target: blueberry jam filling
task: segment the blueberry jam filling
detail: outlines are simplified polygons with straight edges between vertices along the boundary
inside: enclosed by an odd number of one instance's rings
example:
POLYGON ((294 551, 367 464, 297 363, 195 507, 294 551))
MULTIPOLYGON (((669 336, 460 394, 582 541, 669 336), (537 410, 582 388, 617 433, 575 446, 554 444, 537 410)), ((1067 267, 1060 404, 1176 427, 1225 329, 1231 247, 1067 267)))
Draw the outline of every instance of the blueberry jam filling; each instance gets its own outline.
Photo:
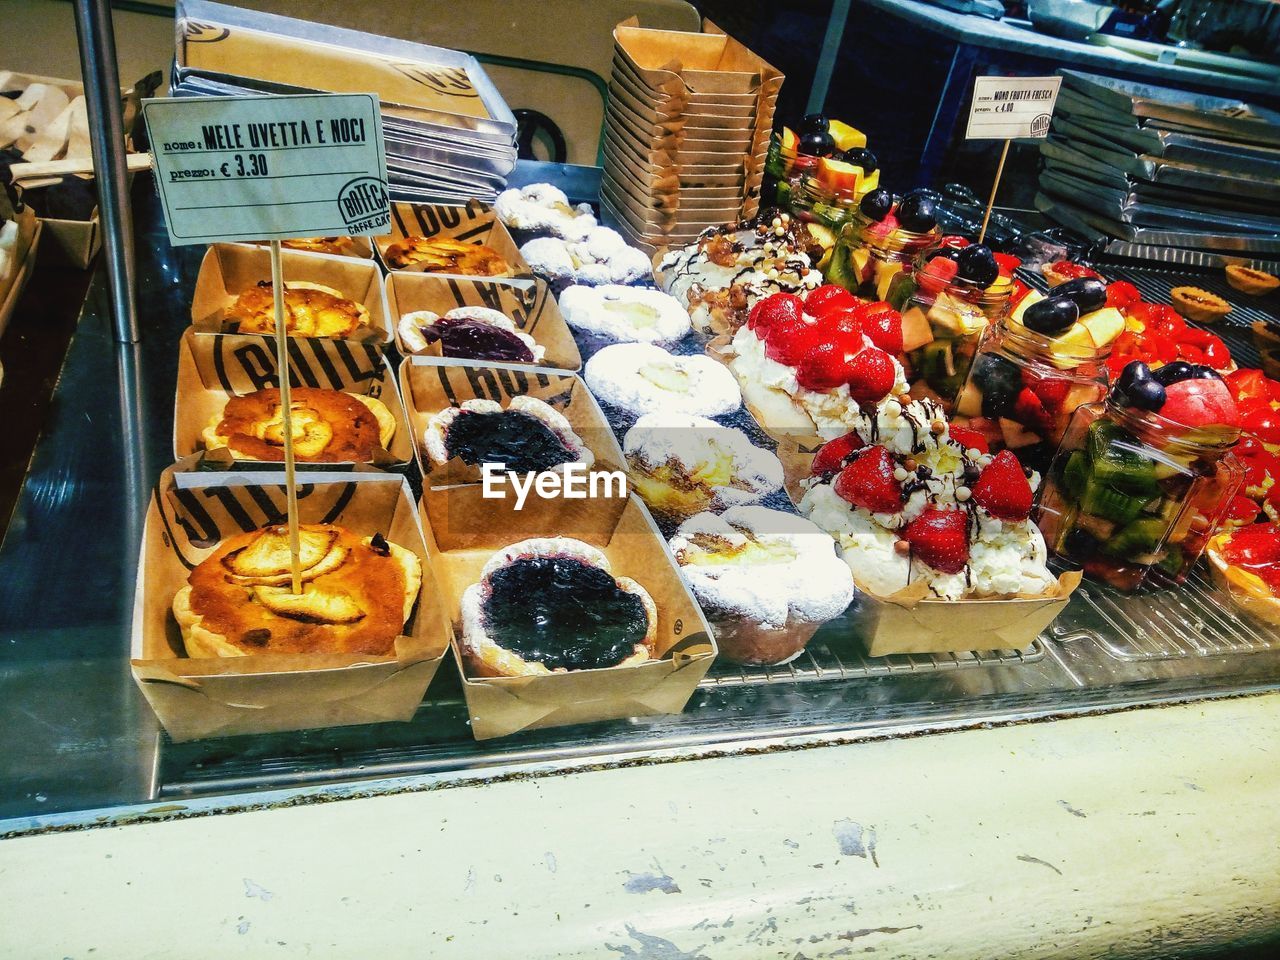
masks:
POLYGON ((533 356, 527 345, 514 333, 475 319, 443 317, 424 330, 424 336, 429 342, 440 341, 443 357, 500 361, 533 362, 533 356))
POLYGON ((490 575, 491 594, 482 611, 486 632, 500 646, 521 656, 526 661, 541 663, 551 669, 579 670, 614 666, 635 652, 636 645, 643 642, 648 626, 645 608, 639 597, 621 590, 611 574, 575 558, 538 556, 518 559, 490 575))
POLYGON ((445 448, 450 457, 459 457, 465 464, 502 463, 508 471, 523 472, 548 470, 557 465, 577 460, 577 456, 552 429, 535 417, 519 411, 505 411, 494 413, 463 411, 450 424, 445 437, 445 448))

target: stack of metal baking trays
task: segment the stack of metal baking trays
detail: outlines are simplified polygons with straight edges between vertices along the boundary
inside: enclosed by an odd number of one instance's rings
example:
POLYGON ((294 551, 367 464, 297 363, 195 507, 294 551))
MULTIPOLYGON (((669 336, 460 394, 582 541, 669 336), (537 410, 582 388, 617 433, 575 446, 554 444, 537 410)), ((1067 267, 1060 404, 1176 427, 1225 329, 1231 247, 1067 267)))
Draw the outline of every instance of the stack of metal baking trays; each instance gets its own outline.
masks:
POLYGON ((1234 261, 1266 266, 1280 262, 1280 113, 1232 100, 1065 70, 1050 136, 1041 145, 1042 167, 1035 207, 1048 217, 1102 243, 1105 252, 1114 256, 1215 268, 1234 261))
POLYGON ((400 201, 462 204, 473 198, 491 203, 504 187, 516 161, 516 119, 478 62, 466 53, 200 0, 179 0, 176 7, 178 30, 170 93, 174 96, 234 96, 320 92, 371 92, 379 94, 391 196, 400 201))

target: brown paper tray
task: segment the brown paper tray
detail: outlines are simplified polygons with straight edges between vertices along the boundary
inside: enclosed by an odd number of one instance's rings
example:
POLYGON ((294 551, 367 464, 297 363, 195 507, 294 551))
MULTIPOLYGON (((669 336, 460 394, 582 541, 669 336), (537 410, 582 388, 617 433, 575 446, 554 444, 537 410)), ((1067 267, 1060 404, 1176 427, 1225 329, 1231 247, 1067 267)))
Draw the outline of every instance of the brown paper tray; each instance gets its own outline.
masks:
MULTIPOLYGON (((191 313, 193 326, 201 334, 236 332, 225 328, 224 314, 241 293, 261 281, 269 281, 271 277, 270 254, 268 248, 247 244, 215 243, 209 247, 201 263, 192 300, 191 313)), ((282 251, 281 260, 284 282, 305 281, 324 285, 339 291, 343 296, 364 305, 369 313, 369 326, 358 332, 349 342, 390 342, 392 338, 379 270, 373 262, 308 252, 282 251)), ((271 335, 255 335, 271 341, 271 335)))
MULTIPOLYGON (((174 450, 177 460, 205 452, 201 434, 214 416, 220 415, 230 397, 280 385, 273 340, 259 336, 227 334, 199 336, 190 328, 180 342, 174 418, 174 450)), ((379 398, 397 421, 389 449, 376 456, 374 466, 399 469, 413 461, 413 444, 405 411, 397 389, 395 376, 381 351, 370 345, 342 341, 291 339, 290 343, 293 386, 318 387, 379 398)), ((283 462, 236 461, 224 450, 205 458, 221 467, 233 465, 283 469, 283 462)), ((353 466, 349 460, 298 464, 303 469, 353 466)))
POLYGON ((605 415, 581 378, 574 374, 550 368, 411 357, 400 365, 399 381, 414 442, 413 449, 425 482, 434 487, 480 482, 480 469, 455 459, 442 466, 432 464, 425 449, 424 434, 431 415, 474 398, 494 400, 505 406, 511 397, 525 395, 545 401, 564 416, 595 457, 594 470, 625 470, 625 458, 605 415))
POLYGON ((364 536, 379 532, 423 559, 423 584, 405 636, 398 638, 394 654, 384 657, 341 655, 187 658, 183 653, 180 633, 171 611, 172 600, 192 569, 224 537, 282 519, 285 508, 284 488, 269 476, 185 471, 189 462, 171 467, 162 474, 146 518, 133 615, 131 665, 135 680, 172 739, 181 740, 411 719, 451 642, 451 630, 407 483, 398 476, 376 473, 299 473, 299 511, 302 522, 335 521, 364 536))
POLYGON ((533 536, 571 536, 603 549, 616 576, 632 577, 650 593, 658 609, 657 651, 662 658, 631 666, 515 678, 476 678, 468 676, 457 643, 454 647, 474 737, 487 739, 527 730, 636 716, 681 712, 715 656, 716 648, 703 614, 686 588, 658 530, 640 501, 633 497, 623 500, 569 501, 564 499, 528 501, 523 511, 514 511, 514 500, 483 499, 479 486, 428 489, 423 493, 428 545, 446 600, 448 616, 457 624, 461 597, 466 588, 479 580, 481 567, 497 549, 533 536))
MULTIPOLYGON (((385 277, 386 299, 392 322, 396 327, 404 314, 424 310, 443 315, 453 308, 464 306, 482 306, 498 310, 511 319, 518 328, 547 349, 540 365, 575 371, 581 367, 582 359, 576 343, 546 283, 536 278, 514 279, 496 278, 485 280, 474 278, 454 278, 425 273, 393 272, 385 277)), ((396 347, 403 357, 411 355, 399 338, 397 329, 396 347)))
POLYGON ((674 75, 694 94, 716 95, 755 94, 763 82, 782 75, 764 60, 724 33, 708 20, 704 20, 702 33, 659 30, 640 28, 634 17, 619 24, 614 31, 615 51, 647 86, 658 87, 674 75))
MULTIPOLYGON (((34 269, 43 227, 42 223, 28 207, 22 214, 15 215, 18 226, 18 239, 15 246, 13 271, 9 278, 0 284, 0 335, 5 330, 34 269)), ((15 218, 14 214, 6 212, 6 218, 15 218)))

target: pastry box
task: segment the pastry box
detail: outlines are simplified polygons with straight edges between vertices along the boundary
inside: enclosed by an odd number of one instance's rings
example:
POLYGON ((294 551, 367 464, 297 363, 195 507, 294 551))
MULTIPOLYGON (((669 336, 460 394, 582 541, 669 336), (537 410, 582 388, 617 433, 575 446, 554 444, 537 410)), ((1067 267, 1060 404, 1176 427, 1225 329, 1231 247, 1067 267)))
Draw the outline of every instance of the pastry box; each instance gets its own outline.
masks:
MULTIPOLYGON (((47 137, 43 149, 20 162, 40 163, 70 159, 83 160, 89 173, 83 179, 92 180, 92 172, 87 117, 82 100, 64 116, 60 110, 57 114, 42 117, 43 123, 32 139, 47 137)), ((45 233, 58 250, 75 266, 81 269, 87 268, 101 246, 101 233, 98 209, 94 207, 86 219, 65 219, 54 217, 40 217, 45 233)), ((25 90, 33 84, 41 84, 56 88, 68 99, 68 108, 83 96, 83 85, 77 81, 0 70, 0 93, 9 94, 25 90)), ((142 96, 146 96, 159 80, 160 75, 156 73, 139 82, 135 87, 121 89, 126 132, 130 128, 142 96)), ((37 172, 30 174, 19 174, 14 185, 18 190, 35 189, 57 182, 63 175, 52 176, 37 172)), ((135 153, 131 141, 126 137, 126 147, 130 153, 135 153)), ((0 144, 7 140, 8 136, 0 136, 0 144)), ((22 137, 19 146, 28 138, 22 137)))
MULTIPOLYGON (((225 322, 226 313, 242 292, 271 279, 270 252, 268 248, 251 244, 214 243, 207 250, 198 272, 191 309, 193 326, 199 335, 237 332, 225 322)), ((322 285, 337 291, 344 297, 362 304, 368 311, 368 325, 358 328, 348 342, 387 343, 392 340, 392 326, 389 322, 380 269, 374 262, 316 253, 281 250, 282 273, 286 288, 292 282, 307 282, 322 285)), ((249 334, 270 342, 274 350, 274 336, 249 334)))
MULTIPOLYGON (((546 349, 539 365, 575 371, 581 367, 582 359, 576 343, 547 284, 537 278, 460 278, 431 274, 398 271, 387 274, 385 281, 385 295, 391 322, 396 331, 396 346, 403 356, 412 354, 401 340, 398 329, 399 321, 405 314, 426 310, 441 316, 458 307, 484 307, 497 310, 513 321, 516 327, 546 349)), ((438 343, 430 346, 438 352, 438 343)))
POLYGON ((639 27, 637 18, 633 17, 617 25, 614 31, 615 59, 624 63, 644 86, 656 90, 675 77, 687 88, 689 95, 715 99, 749 95, 753 98, 775 94, 783 79, 782 74, 742 44, 727 35, 709 20, 703 20, 703 33, 648 29, 639 27))
POLYGON ((411 356, 400 365, 399 381, 418 465, 428 485, 441 486, 480 482, 480 469, 453 458, 442 466, 433 464, 425 450, 424 435, 432 414, 476 398, 496 401, 505 408, 513 396, 529 396, 545 402, 564 416, 575 433, 595 456, 594 470, 625 470, 625 459, 615 435, 597 402, 579 376, 562 370, 506 364, 482 364, 411 356))
MULTIPOLYGON (((226 448, 205 454, 201 433, 223 410, 229 398, 280 385, 274 338, 255 335, 222 334, 198 335, 190 328, 180 340, 174 422, 174 452, 178 460, 197 453, 209 464, 283 468, 283 462, 236 461, 226 448)), ((291 386, 329 389, 377 398, 387 407, 397 426, 387 448, 376 451, 373 466, 392 468, 406 467, 413 459, 413 440, 392 369, 376 344, 314 338, 289 338, 291 386)), ((305 469, 336 465, 352 466, 350 461, 299 463, 305 469)))
MULTIPOLYGON (((413 264, 400 268, 393 268, 387 263, 386 252, 389 246, 408 237, 443 238, 490 247, 505 261, 513 277, 529 277, 533 274, 507 229, 490 206, 474 199, 463 206, 393 203, 391 207, 391 234, 373 238, 380 261, 390 271, 396 273, 424 273, 423 264, 413 264)), ((491 278, 438 272, 434 276, 450 276, 470 280, 482 280, 491 278)))
POLYGON ((605 500, 529 499, 523 511, 514 510, 514 499, 483 499, 480 486, 429 489, 423 494, 428 546, 445 598, 448 618, 458 623, 461 598, 467 587, 479 581, 482 567, 495 551, 526 538, 567 536, 589 543, 605 552, 615 576, 632 577, 648 591, 658 609, 657 651, 661 658, 633 665, 555 673, 529 677, 478 678, 467 675, 458 645, 454 645, 474 737, 485 740, 526 730, 631 717, 681 712, 715 656, 716 648, 703 615, 684 584, 660 534, 641 502, 634 497, 605 500))
POLYGON ((6 198, 0 197, 0 220, 17 223, 17 233, 13 249, 0 255, 6 262, 0 266, 0 336, 4 332, 34 268, 39 244, 43 230, 43 224, 28 207, 16 215, 9 206, 6 198))
POLYGON ((411 719, 450 644, 451 632, 407 482, 400 477, 369 471, 350 473, 298 473, 299 514, 302 522, 335 522, 364 537, 377 533, 415 553, 423 562, 422 584, 414 612, 392 655, 381 657, 335 654, 187 658, 171 607, 176 592, 187 583, 188 573, 225 537, 284 520, 286 507, 284 485, 260 473, 185 471, 189 462, 165 470, 149 506, 144 528, 132 624, 131 666, 135 681, 174 741, 411 719))

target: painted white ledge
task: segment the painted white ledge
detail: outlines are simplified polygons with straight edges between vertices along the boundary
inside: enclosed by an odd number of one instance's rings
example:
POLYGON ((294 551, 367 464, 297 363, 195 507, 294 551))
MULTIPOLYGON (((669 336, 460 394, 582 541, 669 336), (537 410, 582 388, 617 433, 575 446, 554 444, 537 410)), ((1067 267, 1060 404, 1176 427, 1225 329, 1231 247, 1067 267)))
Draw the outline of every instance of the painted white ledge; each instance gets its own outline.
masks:
POLYGON ((87 960, 288 956, 350 958, 642 958, 650 960, 872 956, 916 958, 1168 957, 1195 945, 1280 935, 1280 694, 893 741, 574 774, 239 814, 13 839, 0 844, 0 956, 87 960))

